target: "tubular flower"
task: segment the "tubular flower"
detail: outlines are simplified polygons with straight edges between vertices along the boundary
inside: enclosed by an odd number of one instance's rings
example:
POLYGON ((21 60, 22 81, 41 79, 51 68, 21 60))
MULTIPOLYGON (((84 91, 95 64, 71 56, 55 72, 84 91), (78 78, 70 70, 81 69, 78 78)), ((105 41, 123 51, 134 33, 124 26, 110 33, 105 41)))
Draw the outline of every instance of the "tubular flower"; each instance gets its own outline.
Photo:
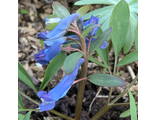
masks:
POLYGON ((47 31, 38 33, 37 36, 38 37, 42 40, 44 41, 45 47, 45 48, 40 51, 35 56, 35 60, 39 63, 43 64, 44 65, 48 64, 50 60, 52 60, 55 56, 61 52, 61 45, 66 41, 66 37, 64 37, 62 36, 66 33, 66 29, 70 26, 70 23, 79 18, 79 14, 77 13, 75 13, 61 20, 57 26, 51 31, 47 31))
POLYGON ((54 108, 55 106, 55 102, 59 100, 61 98, 65 96, 73 83, 78 73, 79 68, 83 63, 85 60, 82 58, 80 58, 74 69, 72 73, 68 75, 65 75, 65 76, 59 84, 47 93, 46 91, 39 91, 38 93, 38 97, 41 98, 42 102, 39 106, 40 107, 40 111, 46 111, 54 108))

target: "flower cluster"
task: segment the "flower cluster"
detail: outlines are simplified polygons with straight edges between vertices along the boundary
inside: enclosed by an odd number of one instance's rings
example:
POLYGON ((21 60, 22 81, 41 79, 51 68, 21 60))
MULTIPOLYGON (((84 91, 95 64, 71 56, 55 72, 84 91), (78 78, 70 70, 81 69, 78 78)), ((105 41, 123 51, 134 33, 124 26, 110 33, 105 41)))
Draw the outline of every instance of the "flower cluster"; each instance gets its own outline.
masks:
MULTIPOLYGON (((39 63, 40 63, 44 65, 48 64, 55 56, 61 52, 61 48, 62 44, 65 44, 69 42, 70 41, 65 41, 70 38, 77 40, 79 40, 79 39, 78 35, 75 34, 66 36, 65 34, 71 23, 78 19, 79 18, 79 14, 77 13, 75 13, 61 20, 59 18, 53 19, 55 18, 51 19, 45 18, 45 24, 57 22, 59 21, 59 24, 51 31, 47 31, 38 33, 37 36, 38 37, 42 40, 44 41, 45 47, 44 45, 45 48, 38 52, 35 56, 35 60, 39 63)), ((41 111, 46 111, 54 108, 55 106, 55 102, 66 95, 68 91, 73 83, 77 75, 79 67, 82 65, 85 60, 82 58, 80 58, 75 67, 73 71, 69 75, 65 75, 61 82, 54 88, 47 93, 46 91, 39 91, 38 93, 38 97, 41 98, 42 102, 39 106, 41 111)), ((77 24, 81 32, 84 30, 84 27, 88 27, 87 26, 92 24, 93 25, 98 24, 99 19, 98 17, 90 16, 92 17, 88 20, 84 22, 84 17, 81 17, 77 22, 77 24)), ((97 39, 93 37, 96 35, 96 34, 99 28, 98 26, 91 30, 85 38, 86 45, 88 46, 89 42, 90 37, 91 39, 91 43, 95 40, 97 39)), ((104 42, 101 46, 100 48, 105 49, 107 46, 107 42, 104 42)), ((77 44, 73 45, 70 46, 74 47, 81 47, 77 44)))

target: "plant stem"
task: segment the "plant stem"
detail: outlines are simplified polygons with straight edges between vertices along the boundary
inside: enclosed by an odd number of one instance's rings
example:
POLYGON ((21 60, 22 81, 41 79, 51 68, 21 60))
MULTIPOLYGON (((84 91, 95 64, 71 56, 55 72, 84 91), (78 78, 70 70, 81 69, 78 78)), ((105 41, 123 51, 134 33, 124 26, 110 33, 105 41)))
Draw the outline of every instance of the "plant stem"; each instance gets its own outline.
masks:
POLYGON ((28 96, 19 89, 18 90, 19 94, 20 93, 29 100, 38 105, 40 105, 40 103, 39 103, 28 96))
MULTIPOLYGON (((82 104, 84 93, 85 86, 86 80, 84 80, 79 83, 77 96, 76 105, 75 120, 80 120, 81 118, 81 114, 82 104)), ((86 77, 87 73, 88 61, 88 57, 86 51, 86 47, 85 38, 81 38, 81 36, 79 36, 79 38, 81 42, 81 49, 84 53, 83 57, 85 60, 86 61, 82 64, 81 69, 82 67, 81 72, 81 78, 82 78, 86 77)))
POLYGON ((89 51, 92 38, 92 35, 89 39, 88 49, 87 54, 88 55, 89 55, 89 51))
POLYGON ((62 115, 64 114, 58 112, 54 110, 49 110, 50 112, 65 119, 68 120, 74 120, 74 118, 72 118, 66 115, 62 115))
MULTIPOLYGON (((128 103, 116 103, 110 106, 113 106, 111 107, 115 106, 126 105, 130 105, 129 101, 128 103)), ((135 102, 135 104, 138 104, 138 102, 135 102)))
POLYGON ((117 58, 119 57, 115 56, 114 68, 113 75, 115 76, 116 67, 117 63, 117 58))
POLYGON ((120 99, 128 90, 129 89, 130 89, 133 84, 137 81, 138 77, 138 74, 135 78, 124 91, 113 100, 109 105, 112 105, 120 99))
POLYGON ((67 38, 67 40, 71 40, 77 42, 81 47, 81 43, 79 41, 72 38, 67 38))
POLYGON ((66 47, 61 49, 65 51, 66 50, 68 50, 77 51, 81 53, 84 53, 80 50, 75 48, 66 47))
POLYGON ((74 30, 70 29, 66 29, 66 31, 74 32, 75 33, 79 36, 80 36, 82 35, 78 32, 74 30))

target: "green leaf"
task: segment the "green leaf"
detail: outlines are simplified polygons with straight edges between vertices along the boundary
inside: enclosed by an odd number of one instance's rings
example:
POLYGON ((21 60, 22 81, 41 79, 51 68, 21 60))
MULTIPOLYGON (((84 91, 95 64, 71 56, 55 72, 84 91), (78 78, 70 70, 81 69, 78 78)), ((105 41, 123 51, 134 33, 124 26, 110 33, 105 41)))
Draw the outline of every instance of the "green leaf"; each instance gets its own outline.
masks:
POLYGON ((133 62, 137 60, 138 60, 138 50, 134 51, 124 57, 117 65, 118 66, 122 66, 133 62))
POLYGON ((23 120, 25 116, 21 114, 18 114, 18 120, 23 120))
POLYGON ((48 24, 46 27, 47 30, 51 31, 60 23, 50 23, 52 24, 48 24))
POLYGON ((80 18, 86 14, 89 10, 91 6, 92 5, 88 5, 84 6, 80 8, 75 12, 78 13, 79 13, 79 18, 80 18))
POLYGON ((44 46, 44 41, 41 40, 39 41, 42 46, 44 46))
POLYGON ((23 120, 30 120, 30 116, 32 111, 29 111, 25 116, 23 120))
POLYGON ((19 12, 23 14, 28 14, 30 12, 27 10, 23 9, 22 8, 19 12))
POLYGON ((68 10, 61 4, 58 2, 53 2, 52 7, 54 10, 54 11, 58 17, 62 19, 68 17, 70 14, 68 10))
POLYGON ((33 89, 34 89, 35 92, 37 92, 37 91, 31 78, 29 75, 20 63, 19 61, 18 64, 18 78, 24 82, 26 84, 33 89))
MULTIPOLYGON (((125 118, 123 117, 127 117, 131 115, 130 109, 127 110, 120 114, 120 117, 125 118)), ((138 110, 138 107, 135 108, 138 110)))
POLYGON ((125 41, 123 48, 123 50, 124 54, 128 53, 132 46, 134 41, 135 31, 135 27, 134 29, 135 25, 135 20, 134 22, 130 16, 131 20, 130 18, 130 24, 127 35, 125 41))
POLYGON ((18 92, 18 106, 22 108, 25 108, 22 101, 20 94, 18 92))
POLYGON ((69 42, 63 46, 63 48, 68 46, 69 45, 74 44, 78 44, 78 43, 74 41, 71 41, 69 42))
POLYGON ((55 14, 50 14, 52 15, 48 15, 46 18, 50 18, 48 19, 53 18, 59 17, 55 14))
POLYGON ((100 86, 114 87, 125 86, 126 84, 126 82, 122 79, 118 77, 112 76, 114 75, 104 74, 93 74, 89 76, 88 75, 88 80, 94 84, 100 86))
POLYGON ((113 29, 111 33, 111 38, 112 40, 115 53, 116 58, 117 57, 120 51, 124 44, 126 36, 128 31, 129 25, 130 13, 128 4, 123 0, 121 0, 116 6, 113 11, 110 19, 110 27, 113 27, 113 29))
POLYGON ((47 68, 45 72, 44 78, 42 83, 40 87, 41 92, 43 89, 44 91, 44 89, 48 83, 49 83, 51 79, 54 75, 61 67, 62 66, 64 61, 66 57, 66 53, 65 52, 61 52, 55 57, 54 58, 50 63, 47 68))
POLYGON ((78 2, 74 3, 74 5, 78 5, 91 4, 115 4, 120 0, 82 0, 80 1, 76 1, 78 2))
POLYGON ((95 39, 90 46, 90 48, 89 52, 91 53, 98 49, 103 43, 105 41, 106 41, 107 38, 110 34, 112 30, 112 28, 109 28, 101 34, 97 39, 96 37, 96 41, 95 39))
POLYGON ((137 120, 137 112, 135 103, 135 99, 133 97, 132 92, 131 94, 130 90, 128 90, 130 98, 130 108, 131 116, 131 120, 137 120))
POLYGON ((138 49, 138 24, 137 24, 135 36, 135 47, 137 51, 138 49))
POLYGON ((89 60, 97 64, 98 65, 100 65, 102 67, 106 67, 106 66, 91 56, 89 56, 89 60))
POLYGON ((22 108, 18 108, 18 112, 27 111, 29 111, 29 109, 22 108))
POLYGON ((129 3, 129 5, 130 11, 135 12, 137 15, 138 13, 138 0, 133 0, 133 1, 129 3))
POLYGON ((86 26, 82 32, 81 37, 82 38, 84 38, 93 28, 100 27, 100 24, 96 24, 96 25, 91 24, 87 26, 87 28, 86 26))
POLYGON ((64 62, 63 68, 66 75, 70 74, 74 69, 76 65, 79 60, 83 55, 85 53, 76 52, 71 54, 67 57, 66 58, 64 62))
POLYGON ((108 47, 105 49, 98 48, 97 50, 96 50, 98 54, 106 66, 108 67, 109 65, 108 52, 108 47))

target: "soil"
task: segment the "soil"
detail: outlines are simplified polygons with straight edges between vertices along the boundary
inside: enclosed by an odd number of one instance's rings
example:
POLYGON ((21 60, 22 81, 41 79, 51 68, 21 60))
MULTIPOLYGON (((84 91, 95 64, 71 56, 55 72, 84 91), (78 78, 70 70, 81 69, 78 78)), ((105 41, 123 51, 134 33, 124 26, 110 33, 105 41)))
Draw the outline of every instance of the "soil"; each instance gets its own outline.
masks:
MULTIPOLYGON (((44 19, 47 15, 52 14, 51 1, 45 0, 19 0, 18 7, 19 10, 24 9, 28 10, 30 12, 27 14, 23 14, 19 12, 18 15, 18 59, 27 71, 32 78, 35 85, 38 90, 43 79, 44 75, 47 65, 41 67, 37 66, 34 56, 37 52, 43 48, 43 47, 40 43, 38 38, 36 36, 37 32, 45 31, 44 19)), ((85 89, 82 109, 81 120, 89 120, 107 103, 107 98, 97 98, 94 102, 90 113, 88 113, 90 103, 91 103, 97 92, 99 87, 87 81, 85 89)), ((78 87, 78 83, 71 87, 66 96, 56 102, 55 110, 71 117, 75 117, 75 112, 76 98, 78 87)), ((108 110, 99 120, 130 120, 130 117, 120 118, 120 114, 130 108, 127 106, 115 106, 108 110)), ((36 101, 41 102, 40 100, 30 87, 26 85, 20 80, 18 80, 18 86, 23 92, 36 101)), ((64 75, 62 67, 54 76, 48 85, 44 90, 48 91, 55 87, 60 81, 64 75)), ((132 79, 128 71, 126 66, 122 66, 117 69, 120 77, 126 80, 127 84, 131 82, 132 79)), ((75 0, 57 0, 60 2, 71 12, 69 13, 73 13, 81 6, 74 6, 75 0)), ((36 120, 45 120, 45 118, 48 120, 48 116, 47 112, 32 112, 31 119, 36 120)), ((88 75, 95 73, 102 73, 104 68, 101 67, 95 64, 91 64, 93 65, 88 66, 88 75)), ((36 109, 38 106, 33 103, 22 96, 21 95, 25 108, 32 109, 36 109)), ((109 54, 109 61, 111 70, 113 70, 114 60, 114 53, 112 48, 109 54)), ((112 96, 116 96, 123 91, 125 87, 117 87, 113 89, 112 96)), ((136 76, 138 72, 138 62, 136 62, 129 64, 132 68, 136 76)), ((99 95, 108 96, 110 88, 104 87, 99 95)), ((129 100, 127 93, 117 103, 121 103, 129 100)), ((52 120, 63 120, 63 119, 50 113, 52 117, 52 120)), ((91 10, 93 10, 97 8, 104 7, 104 5, 92 5, 91 10)), ((137 83, 133 85, 131 91, 136 92, 138 91, 137 87, 137 83)), ((124 57, 121 51, 119 58, 120 59, 124 57)), ((80 70, 79 72, 76 79, 80 79, 80 70)), ((135 94, 135 100, 137 101, 138 94, 135 94)), ((130 51, 131 52, 135 50, 134 45, 130 51)), ((20 113, 24 114, 27 112, 22 112, 20 113)), ((105 72, 108 73, 108 71, 105 72)))

